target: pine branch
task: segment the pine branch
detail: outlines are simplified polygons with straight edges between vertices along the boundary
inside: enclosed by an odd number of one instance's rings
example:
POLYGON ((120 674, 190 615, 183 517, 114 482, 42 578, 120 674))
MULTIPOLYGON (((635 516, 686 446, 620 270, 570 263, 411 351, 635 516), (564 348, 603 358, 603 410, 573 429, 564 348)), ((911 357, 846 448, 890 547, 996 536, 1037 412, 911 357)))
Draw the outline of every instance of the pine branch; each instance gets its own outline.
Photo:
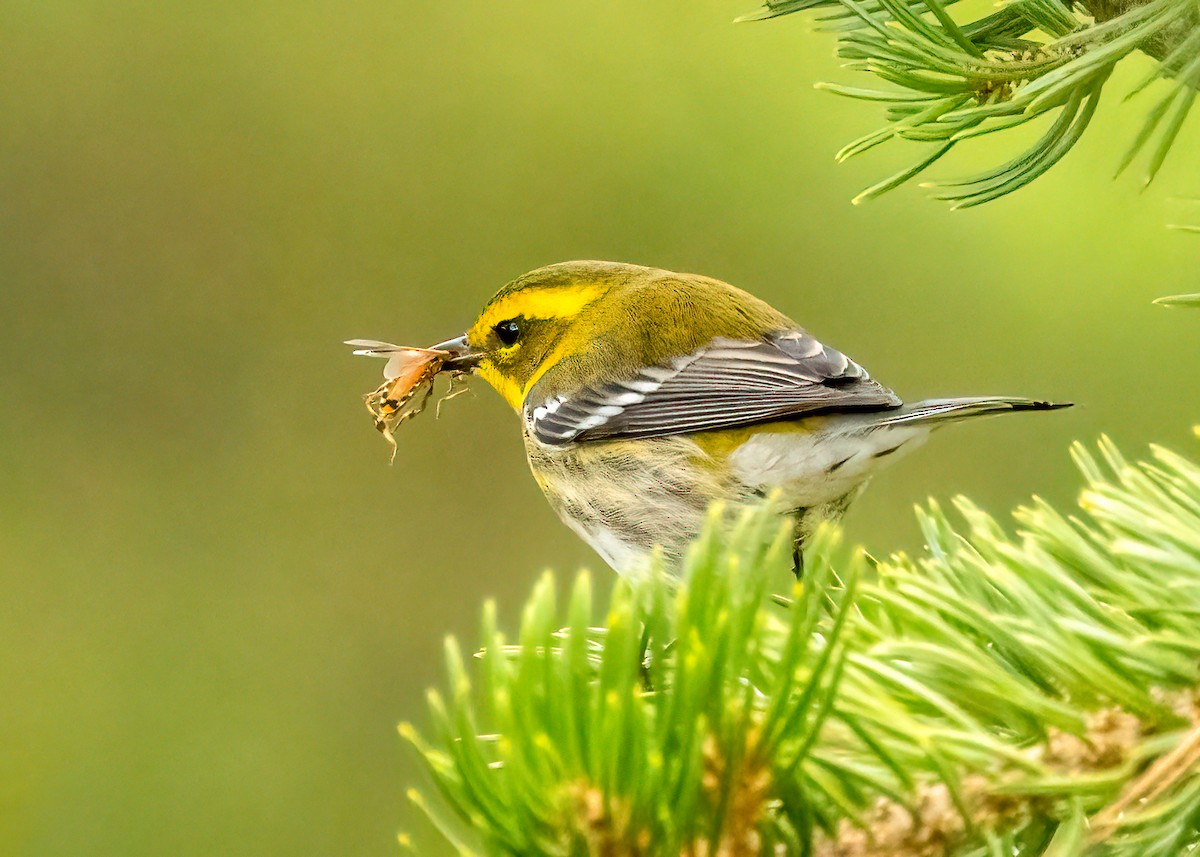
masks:
POLYGON ((956 180, 927 183, 934 196, 960 208, 982 204, 1024 187, 1059 162, 1085 133, 1113 69, 1137 51, 1157 59, 1156 68, 1125 97, 1135 96, 1158 81, 1166 81, 1117 168, 1120 173, 1149 147, 1145 183, 1154 179, 1180 131, 1200 88, 1200 11, 1193 0, 1049 0, 1014 0, 981 17, 952 16, 947 8, 956 0, 767 0, 763 9, 740 20, 762 20, 802 11, 820 10, 819 24, 838 37, 838 54, 849 68, 873 74, 892 87, 877 90, 818 83, 819 88, 885 105, 886 125, 841 149, 837 160, 844 160, 893 139, 923 143, 925 152, 914 164, 864 190, 853 200, 857 204, 910 181, 957 146, 981 135, 1005 132, 1045 116, 1054 116, 1042 138, 1011 160, 991 170, 956 180))
POLYGON ((561 606, 551 576, 542 580, 524 611, 516 643, 510 644, 496 626, 494 606, 484 608, 483 648, 473 662, 447 641, 448 696, 431 692, 429 734, 401 727, 424 759, 441 799, 416 796, 457 854, 536 855, 718 855, 809 854, 831 857, 946 855, 1177 855, 1200 845, 1200 466, 1159 447, 1147 462, 1129 463, 1105 441, 1097 458, 1078 446, 1073 453, 1086 481, 1077 516, 1063 516, 1041 500, 1017 511, 1015 536, 966 500, 956 501, 960 530, 935 505, 920 514, 929 553, 876 564, 861 552, 846 555, 828 529, 806 555, 806 580, 785 598, 767 592, 790 574, 787 534, 769 513, 748 514, 730 534, 714 523, 690 555, 690 578, 678 587, 654 574, 636 586, 619 584, 598 626, 590 578, 582 574, 561 606))

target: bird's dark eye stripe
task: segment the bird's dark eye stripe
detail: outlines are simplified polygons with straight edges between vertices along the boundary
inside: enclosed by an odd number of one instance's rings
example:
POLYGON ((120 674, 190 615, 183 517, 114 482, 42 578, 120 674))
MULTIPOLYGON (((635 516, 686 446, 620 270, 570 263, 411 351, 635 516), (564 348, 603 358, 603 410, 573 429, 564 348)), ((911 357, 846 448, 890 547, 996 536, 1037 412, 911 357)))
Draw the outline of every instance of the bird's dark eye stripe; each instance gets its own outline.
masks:
POLYGON ((515 343, 519 337, 521 330, 520 325, 516 319, 509 319, 496 324, 493 329, 500 340, 504 345, 511 345, 515 343))

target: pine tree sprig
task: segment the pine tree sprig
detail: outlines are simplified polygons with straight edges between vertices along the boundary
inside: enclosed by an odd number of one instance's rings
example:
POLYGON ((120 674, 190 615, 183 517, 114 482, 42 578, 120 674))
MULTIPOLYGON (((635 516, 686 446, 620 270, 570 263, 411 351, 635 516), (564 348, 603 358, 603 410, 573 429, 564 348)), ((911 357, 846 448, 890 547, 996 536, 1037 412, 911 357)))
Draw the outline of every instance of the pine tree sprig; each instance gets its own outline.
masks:
POLYGON ((892 139, 927 144, 927 150, 912 165, 864 190, 852 201, 863 202, 910 181, 963 142, 985 134, 1008 131, 1051 113, 1058 114, 1040 140, 1002 167, 951 182, 933 182, 934 196, 962 209, 997 199, 1031 183, 1060 161, 1082 137, 1098 105, 1103 88, 1118 64, 1137 51, 1157 59, 1154 70, 1128 94, 1130 98, 1162 80, 1165 87, 1118 165, 1119 174, 1149 146, 1145 183, 1156 177, 1193 106, 1200 81, 1200 12, 1192 0, 1083 0, 1078 4, 1056 0, 1015 0, 982 17, 952 16, 947 0, 766 0, 765 7, 738 20, 764 20, 809 10, 820 10, 819 28, 837 34, 837 51, 849 68, 874 74, 893 88, 875 89, 818 83, 818 88, 885 105, 886 125, 841 149, 837 157, 842 161, 892 139))
POLYGON ((768 509, 744 514, 730 533, 718 511, 690 555, 687 581, 675 583, 654 572, 638 583, 619 583, 599 623, 590 577, 581 574, 563 605, 547 575, 524 610, 515 646, 496 629, 494 608, 485 608, 482 650, 471 664, 447 645, 448 696, 431 695, 429 737, 401 727, 426 763, 442 804, 417 796, 456 854, 714 855, 809 854, 831 857, 898 855, 1176 855, 1200 843, 1200 465, 1160 447, 1144 462, 1129 462, 1105 439, 1096 450, 1072 449, 1084 481, 1077 513, 1066 515, 1038 499, 1017 511, 1015 534, 966 500, 955 501, 953 516, 933 504, 918 513, 928 551, 878 562, 840 548, 836 531, 824 529, 807 552, 804 584, 775 599, 769 590, 789 578, 788 532, 768 509))

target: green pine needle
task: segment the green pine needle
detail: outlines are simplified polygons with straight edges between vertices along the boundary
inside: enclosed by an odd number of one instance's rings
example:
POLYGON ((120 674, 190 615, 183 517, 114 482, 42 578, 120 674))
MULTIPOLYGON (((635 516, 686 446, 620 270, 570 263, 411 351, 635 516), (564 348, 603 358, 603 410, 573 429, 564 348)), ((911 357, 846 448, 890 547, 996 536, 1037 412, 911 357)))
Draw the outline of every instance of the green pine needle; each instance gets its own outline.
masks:
POLYGON ((1153 302, 1158 305, 1172 307, 1200 307, 1200 294, 1180 294, 1182 295, 1166 296, 1155 299, 1153 302))

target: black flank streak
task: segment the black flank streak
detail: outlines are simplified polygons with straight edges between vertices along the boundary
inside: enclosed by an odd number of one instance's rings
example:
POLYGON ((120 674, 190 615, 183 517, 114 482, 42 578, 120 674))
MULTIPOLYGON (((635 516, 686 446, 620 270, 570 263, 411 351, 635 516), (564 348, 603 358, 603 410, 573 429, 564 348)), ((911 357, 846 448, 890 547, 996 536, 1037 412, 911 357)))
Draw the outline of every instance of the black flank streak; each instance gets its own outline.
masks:
POLYGON ((847 463, 850 459, 855 456, 851 455, 837 462, 832 465, 827 469, 827 473, 832 473, 834 472, 847 463))

